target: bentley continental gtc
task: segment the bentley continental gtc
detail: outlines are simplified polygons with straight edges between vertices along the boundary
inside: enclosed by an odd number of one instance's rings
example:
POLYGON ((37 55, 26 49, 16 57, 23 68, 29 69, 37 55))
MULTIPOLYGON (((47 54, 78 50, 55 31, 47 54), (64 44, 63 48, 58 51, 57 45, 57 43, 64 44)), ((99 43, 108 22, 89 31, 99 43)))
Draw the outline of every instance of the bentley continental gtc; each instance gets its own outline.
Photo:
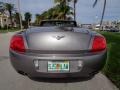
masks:
POLYGON ((13 66, 18 73, 24 74, 29 76, 30 77, 41 77, 56 78, 77 77, 92 77, 100 71, 103 67, 106 61, 107 55, 106 43, 106 39, 100 34, 94 31, 82 28, 79 27, 75 21, 55 20, 43 20, 38 27, 32 27, 26 30, 20 32, 16 34, 11 38, 9 51, 10 55, 10 59, 13 66))

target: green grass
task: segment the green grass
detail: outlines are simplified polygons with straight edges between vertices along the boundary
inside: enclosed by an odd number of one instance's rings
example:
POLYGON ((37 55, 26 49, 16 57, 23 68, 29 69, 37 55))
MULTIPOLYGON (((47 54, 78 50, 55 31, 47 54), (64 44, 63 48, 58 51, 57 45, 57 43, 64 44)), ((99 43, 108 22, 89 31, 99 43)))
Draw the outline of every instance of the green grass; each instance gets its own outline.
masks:
POLYGON ((112 82, 116 84, 118 87, 119 89, 120 87, 120 33, 101 32, 101 34, 105 36, 107 40, 108 52, 108 57, 107 62, 103 70, 103 73, 109 78, 111 78, 109 79, 113 81, 112 82))
POLYGON ((4 33, 11 32, 19 31, 21 29, 10 29, 6 30, 0 29, 0 33, 4 33))

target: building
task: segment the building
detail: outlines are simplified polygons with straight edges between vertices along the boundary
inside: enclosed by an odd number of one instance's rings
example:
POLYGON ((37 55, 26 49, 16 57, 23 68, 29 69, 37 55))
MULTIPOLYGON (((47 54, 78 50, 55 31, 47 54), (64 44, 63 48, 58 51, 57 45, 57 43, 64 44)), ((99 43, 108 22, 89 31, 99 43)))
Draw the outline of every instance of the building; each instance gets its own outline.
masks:
POLYGON ((8 25, 12 24, 10 22, 9 16, 5 14, 1 14, 0 12, 0 27, 10 26, 8 25))
POLYGON ((103 21, 101 27, 100 24, 95 24, 94 27, 95 25, 94 29, 97 30, 106 30, 104 31, 112 29, 115 28, 113 29, 118 29, 117 21, 103 21))
POLYGON ((81 24, 82 29, 83 28, 92 29, 93 27, 93 25, 91 24, 81 24))

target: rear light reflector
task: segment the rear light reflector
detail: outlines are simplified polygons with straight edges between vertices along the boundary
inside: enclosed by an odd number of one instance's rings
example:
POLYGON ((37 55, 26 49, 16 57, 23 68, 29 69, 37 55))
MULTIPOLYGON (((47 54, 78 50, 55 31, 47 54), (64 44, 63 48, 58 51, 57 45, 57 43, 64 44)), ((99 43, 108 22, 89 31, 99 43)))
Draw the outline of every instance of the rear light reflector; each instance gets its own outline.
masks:
POLYGON ((93 40, 92 46, 92 50, 90 51, 94 52, 101 51, 106 49, 106 41, 104 37, 100 36, 95 36, 93 40))
POLYGON ((16 36, 18 35, 14 36, 13 36, 10 43, 10 49, 11 49, 18 52, 24 53, 25 51, 24 39, 23 38, 21 35, 16 36))

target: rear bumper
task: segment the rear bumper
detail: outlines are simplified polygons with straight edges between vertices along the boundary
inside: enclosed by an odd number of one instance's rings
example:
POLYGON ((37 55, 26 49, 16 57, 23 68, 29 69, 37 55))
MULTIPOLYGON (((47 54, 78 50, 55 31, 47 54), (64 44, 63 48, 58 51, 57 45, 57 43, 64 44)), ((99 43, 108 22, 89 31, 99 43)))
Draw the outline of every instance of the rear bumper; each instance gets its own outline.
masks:
POLYGON ((54 54, 44 57, 44 55, 39 56, 35 56, 19 54, 13 51, 10 51, 10 59, 13 66, 17 71, 21 71, 28 74, 29 76, 34 77, 42 77, 55 78, 72 77, 87 77, 95 74, 100 71, 103 67, 106 61, 107 53, 108 52, 104 51, 100 53, 92 55, 81 56, 79 55, 71 55, 73 56, 65 54, 63 55, 57 55, 57 56, 54 54), (64 60, 62 61, 66 60, 70 61, 70 72, 65 73, 61 73, 57 72, 58 73, 48 72, 47 69, 47 62, 53 60, 64 60), (40 70, 38 70, 36 69, 34 64, 34 60, 39 60, 41 64, 40 63, 41 67, 40 70), (78 61, 82 61, 83 62, 83 66, 79 69, 78 67, 77 69, 78 63, 78 61))

